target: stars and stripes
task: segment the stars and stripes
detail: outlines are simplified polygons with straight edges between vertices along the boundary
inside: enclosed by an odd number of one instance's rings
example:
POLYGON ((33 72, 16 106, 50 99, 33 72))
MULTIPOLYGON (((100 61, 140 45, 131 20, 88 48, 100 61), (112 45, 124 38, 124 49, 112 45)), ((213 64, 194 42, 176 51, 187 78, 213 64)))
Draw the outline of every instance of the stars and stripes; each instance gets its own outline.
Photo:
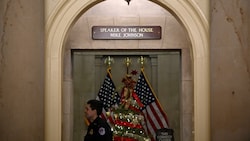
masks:
MULTIPOLYGON (((136 84, 134 91, 137 95, 143 105, 144 106, 139 109, 143 112, 145 118, 146 124, 145 129, 148 133, 148 134, 151 138, 152 141, 156 140, 155 139, 156 131, 159 129, 164 128, 168 128, 169 126, 168 122, 167 117, 153 91, 144 73, 143 69, 142 69, 136 84)), ((119 104, 120 100, 120 95, 116 92, 116 88, 112 80, 111 76, 110 69, 107 69, 107 74, 97 96, 97 99, 103 102, 104 106, 103 112, 101 116, 113 125, 114 121, 111 109, 114 106, 119 104), (112 115, 107 116, 106 112, 108 112, 112 115)))
POLYGON ((168 122, 167 117, 165 113, 161 107, 160 103, 159 103, 157 98, 156 98, 152 88, 151 87, 147 80, 143 71, 142 69, 140 76, 139 74, 139 77, 136 86, 134 90, 140 99, 140 100, 144 106, 140 109, 144 114, 146 122, 147 131, 150 136, 151 136, 152 140, 154 140, 157 129, 166 128, 168 128, 168 122))
POLYGON ((117 91, 116 93, 116 88, 112 80, 110 70, 111 72, 110 67, 107 71, 107 74, 101 87, 99 91, 96 99, 97 99, 103 102, 103 106, 104 108, 101 116, 105 119, 112 123, 113 121, 113 119, 109 117, 106 116, 106 112, 109 112, 111 107, 119 103, 120 101, 120 97, 118 93, 117 91))

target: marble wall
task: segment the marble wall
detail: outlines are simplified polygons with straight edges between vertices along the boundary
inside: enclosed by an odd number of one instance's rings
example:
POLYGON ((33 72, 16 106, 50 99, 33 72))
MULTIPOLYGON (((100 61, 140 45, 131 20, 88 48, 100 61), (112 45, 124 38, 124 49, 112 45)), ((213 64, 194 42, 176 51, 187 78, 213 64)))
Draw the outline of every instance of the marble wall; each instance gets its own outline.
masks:
POLYGON ((250 113, 248 107, 250 107, 250 50, 249 46, 250 34, 250 8, 249 10, 250 1, 246 0, 212 0, 211 3, 211 71, 211 125, 212 141, 231 141, 235 140, 246 141, 250 141, 250 113))
POLYGON ((0 141, 12 141, 16 140, 23 141, 44 141, 44 64, 44 19, 43 0, 20 0, 16 1, 10 0, 1 0, 0 3, 0 141))

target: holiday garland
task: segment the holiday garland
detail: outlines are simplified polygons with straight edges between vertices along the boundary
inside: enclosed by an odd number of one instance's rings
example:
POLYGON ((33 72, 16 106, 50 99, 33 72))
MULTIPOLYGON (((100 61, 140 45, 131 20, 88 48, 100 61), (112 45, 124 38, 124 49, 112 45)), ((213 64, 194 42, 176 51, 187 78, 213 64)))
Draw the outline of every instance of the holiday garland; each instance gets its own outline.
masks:
MULTIPOLYGON (((145 123, 145 119, 143 115, 139 109, 144 106, 143 105, 135 92, 133 91, 136 83, 137 82, 133 80, 132 75, 126 75, 122 80, 123 84, 124 82, 124 86, 122 89, 121 96, 121 100, 118 106, 117 107, 113 107, 111 111, 109 111, 113 114, 109 113, 106 115, 114 119, 113 125, 112 125, 114 137, 114 141, 150 141, 150 139, 144 129, 145 123)), ((130 74, 136 75, 136 71, 132 71, 132 73, 130 74)))

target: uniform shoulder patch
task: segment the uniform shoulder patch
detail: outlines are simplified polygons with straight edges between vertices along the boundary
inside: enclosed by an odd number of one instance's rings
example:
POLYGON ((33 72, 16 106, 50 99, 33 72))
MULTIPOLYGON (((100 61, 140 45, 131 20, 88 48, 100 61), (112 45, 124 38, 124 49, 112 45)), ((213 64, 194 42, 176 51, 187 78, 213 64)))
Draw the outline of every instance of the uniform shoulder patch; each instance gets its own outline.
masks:
POLYGON ((105 128, 101 127, 100 127, 98 131, 100 135, 105 135, 105 128))
POLYGON ((90 135, 93 135, 93 130, 92 128, 89 132, 90 135))

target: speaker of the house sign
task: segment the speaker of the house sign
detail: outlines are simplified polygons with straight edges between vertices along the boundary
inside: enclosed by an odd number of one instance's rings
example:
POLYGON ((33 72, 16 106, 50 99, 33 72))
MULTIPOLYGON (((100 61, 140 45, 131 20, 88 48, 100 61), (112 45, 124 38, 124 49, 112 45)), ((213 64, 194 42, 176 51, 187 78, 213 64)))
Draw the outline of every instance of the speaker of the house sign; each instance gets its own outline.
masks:
POLYGON ((92 39, 97 40, 160 40, 161 38, 161 27, 159 26, 93 26, 92 29, 92 39))

